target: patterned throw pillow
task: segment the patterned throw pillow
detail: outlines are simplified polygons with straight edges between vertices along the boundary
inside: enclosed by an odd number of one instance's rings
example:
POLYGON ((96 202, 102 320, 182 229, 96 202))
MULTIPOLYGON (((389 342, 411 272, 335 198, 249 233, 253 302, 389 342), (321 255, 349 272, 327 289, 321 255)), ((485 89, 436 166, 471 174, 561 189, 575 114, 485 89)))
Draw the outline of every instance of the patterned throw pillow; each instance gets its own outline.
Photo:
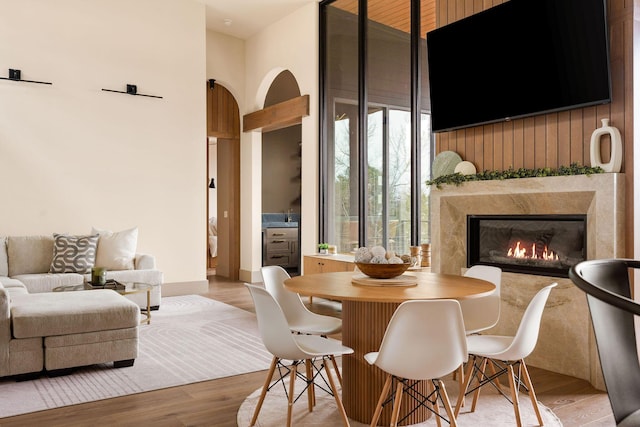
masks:
POLYGON ((88 273, 95 264, 96 251, 99 235, 83 236, 75 236, 60 234, 54 234, 54 254, 50 269, 50 273, 77 273, 84 274, 88 273))

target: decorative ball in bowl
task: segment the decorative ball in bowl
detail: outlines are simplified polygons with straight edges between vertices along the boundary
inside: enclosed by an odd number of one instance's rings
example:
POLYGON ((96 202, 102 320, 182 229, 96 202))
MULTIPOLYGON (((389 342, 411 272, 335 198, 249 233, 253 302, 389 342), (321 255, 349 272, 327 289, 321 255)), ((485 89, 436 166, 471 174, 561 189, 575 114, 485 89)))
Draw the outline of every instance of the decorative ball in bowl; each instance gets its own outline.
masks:
POLYGON ((410 263, 394 264, 380 264, 366 263, 356 262, 355 264, 361 272, 370 277, 376 279, 387 279, 399 276, 403 274, 410 266, 410 263))

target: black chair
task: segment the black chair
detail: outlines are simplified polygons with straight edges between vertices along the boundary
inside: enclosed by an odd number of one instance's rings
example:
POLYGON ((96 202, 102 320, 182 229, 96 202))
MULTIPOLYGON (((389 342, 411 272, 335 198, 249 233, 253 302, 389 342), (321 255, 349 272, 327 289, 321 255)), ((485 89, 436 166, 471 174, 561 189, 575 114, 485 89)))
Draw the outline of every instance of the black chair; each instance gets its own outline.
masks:
POLYGON ((631 290, 629 278, 629 269, 640 269, 640 261, 625 259, 607 259, 580 262, 569 270, 569 276, 576 286, 586 292, 604 379, 615 420, 618 426, 640 426, 640 366, 638 358, 634 322, 634 315, 640 315, 640 305, 631 299, 631 290))

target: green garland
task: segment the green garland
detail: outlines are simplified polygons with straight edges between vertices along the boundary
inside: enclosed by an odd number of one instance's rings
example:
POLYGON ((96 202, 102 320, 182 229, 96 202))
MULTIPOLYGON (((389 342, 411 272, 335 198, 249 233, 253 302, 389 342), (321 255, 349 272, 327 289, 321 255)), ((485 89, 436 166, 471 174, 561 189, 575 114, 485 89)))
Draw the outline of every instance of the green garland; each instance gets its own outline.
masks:
POLYGON ((589 175, 593 174, 604 173, 604 170, 600 167, 594 167, 582 166, 577 163, 573 163, 568 167, 564 166, 554 169, 548 167, 531 169, 522 168, 516 169, 510 168, 504 171, 492 171, 486 170, 479 173, 468 175, 457 173, 447 175, 443 175, 431 180, 425 181, 428 186, 434 185, 439 189, 445 184, 453 184, 457 186, 468 181, 499 180, 521 178, 557 176, 580 175, 589 175))

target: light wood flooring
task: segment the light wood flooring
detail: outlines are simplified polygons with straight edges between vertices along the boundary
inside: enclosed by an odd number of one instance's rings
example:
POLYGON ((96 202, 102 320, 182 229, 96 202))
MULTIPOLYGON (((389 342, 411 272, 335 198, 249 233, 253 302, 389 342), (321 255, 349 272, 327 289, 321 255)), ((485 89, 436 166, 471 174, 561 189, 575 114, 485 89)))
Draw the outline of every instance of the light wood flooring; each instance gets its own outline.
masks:
MULTIPOLYGON (((7 418, 0 418, 0 426, 126 426, 212 426, 229 427, 236 426, 236 412, 246 396, 262 386, 266 372, 262 371, 237 376, 110 399, 7 418)), ((530 367, 530 373, 539 401, 551 408, 566 426, 615 426, 606 393, 593 389, 586 381, 530 367)), ((250 296, 241 282, 231 282, 211 276, 209 290, 206 296, 252 312, 253 306, 250 296)), ((340 308, 338 304, 314 300, 313 309, 326 314, 336 314, 340 308)))

